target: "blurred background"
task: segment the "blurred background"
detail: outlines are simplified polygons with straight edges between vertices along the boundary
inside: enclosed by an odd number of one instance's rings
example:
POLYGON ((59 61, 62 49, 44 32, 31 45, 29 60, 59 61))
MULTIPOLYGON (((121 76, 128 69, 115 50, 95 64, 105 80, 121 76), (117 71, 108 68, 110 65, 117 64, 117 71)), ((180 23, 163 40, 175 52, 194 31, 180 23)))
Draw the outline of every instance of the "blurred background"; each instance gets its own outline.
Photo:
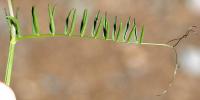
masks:
MULTIPOLYGON (((165 89, 172 78, 175 65, 175 58, 173 51, 167 48, 151 46, 137 46, 134 44, 121 44, 105 41, 62 38, 31 39, 18 42, 16 50, 11 86, 15 92, 18 100, 199 100, 200 96, 200 90, 199 86, 200 80, 200 31, 196 30, 186 39, 181 42, 177 48, 178 50, 181 67, 179 71, 173 87, 169 89, 169 92, 165 95, 158 97, 154 95, 161 93, 163 89, 165 89)), ((113 22, 114 18, 116 15, 122 19, 124 24, 130 15, 137 20, 138 26, 145 25, 145 35, 144 42, 165 43, 170 40, 183 35, 191 26, 200 24, 200 0, 14 0, 14 9, 19 8, 19 17, 21 24, 23 34, 31 34, 31 8, 33 5, 37 7, 40 22, 40 26, 43 33, 48 33, 48 15, 47 11, 48 4, 56 4, 56 14, 55 18, 56 24, 56 29, 59 34, 64 31, 64 22, 66 15, 71 8, 77 8, 79 21, 76 26, 79 26, 82 14, 86 7, 89 11, 89 25, 87 29, 88 33, 90 32, 95 14, 100 9, 103 15, 106 11, 111 22, 113 22)), ((0 80, 3 81, 7 59, 9 40, 9 33, 5 17, 4 7, 8 9, 6 0, 0 0, 0 80)))

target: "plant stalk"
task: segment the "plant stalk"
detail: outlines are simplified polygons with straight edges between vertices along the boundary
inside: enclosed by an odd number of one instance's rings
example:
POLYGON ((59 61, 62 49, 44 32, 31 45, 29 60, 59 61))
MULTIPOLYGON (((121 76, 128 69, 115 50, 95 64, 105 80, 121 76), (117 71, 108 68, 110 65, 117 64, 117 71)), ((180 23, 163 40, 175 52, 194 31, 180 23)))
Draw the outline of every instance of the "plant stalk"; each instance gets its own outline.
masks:
MULTIPOLYGON (((16 42, 16 30, 14 26, 12 25, 11 25, 10 29, 11 27, 10 34, 11 35, 10 39, 11 37, 10 42, 9 51, 7 65, 6 70, 5 79, 4 81, 7 86, 10 86, 12 73, 13 68, 14 54, 16 42)), ((8 15, 14 17, 13 7, 12 4, 12 0, 7 0, 8 4, 9 12, 10 15, 8 15)))
POLYGON ((6 70, 5 79, 5 84, 8 86, 10 86, 12 73, 13 68, 14 54, 15 49, 16 41, 11 41, 10 44, 8 58, 7 66, 6 70))

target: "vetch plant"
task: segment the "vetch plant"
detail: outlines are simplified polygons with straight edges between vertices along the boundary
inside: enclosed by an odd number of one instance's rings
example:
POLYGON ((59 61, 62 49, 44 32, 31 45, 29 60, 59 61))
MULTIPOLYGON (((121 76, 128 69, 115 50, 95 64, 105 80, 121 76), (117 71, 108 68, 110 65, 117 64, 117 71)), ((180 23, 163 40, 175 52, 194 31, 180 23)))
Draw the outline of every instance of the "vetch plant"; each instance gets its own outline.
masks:
POLYGON ((36 8, 32 6, 32 34, 30 35, 22 35, 21 32, 20 23, 18 19, 14 14, 12 4, 12 0, 8 0, 9 14, 8 13, 6 17, 10 30, 10 44, 8 57, 7 68, 6 67, 5 81, 4 81, 7 86, 10 86, 13 66, 14 54, 16 44, 18 41, 22 41, 26 39, 32 39, 45 38, 52 37, 50 38, 61 37, 71 38, 90 39, 95 39, 107 41, 111 41, 119 43, 126 43, 132 45, 134 44, 140 46, 142 45, 147 46, 157 46, 171 49, 174 53, 175 57, 175 67, 173 76, 167 88, 160 94, 158 95, 162 95, 167 93, 169 88, 173 86, 172 85, 174 81, 179 67, 177 55, 176 47, 181 40, 189 35, 190 31, 180 38, 176 39, 174 39, 165 44, 155 43, 143 42, 144 38, 145 28, 143 24, 139 33, 138 31, 137 24, 135 18, 132 23, 131 21, 131 17, 130 16, 124 26, 121 20, 117 18, 119 17, 115 16, 114 19, 114 23, 110 23, 110 22, 107 17, 107 13, 103 16, 100 15, 100 11, 98 11, 94 19, 93 23, 93 27, 91 27, 91 34, 87 35, 85 34, 86 32, 86 28, 88 24, 88 12, 86 9, 84 10, 82 20, 79 26, 77 26, 76 26, 77 20, 77 14, 76 9, 71 9, 66 17, 66 19, 64 23, 65 27, 63 33, 56 33, 56 28, 54 18, 55 20, 55 11, 56 7, 54 6, 48 5, 49 25, 49 31, 50 33, 43 34, 40 30, 40 26, 37 14, 36 8), (75 35, 75 28, 79 27, 79 35, 75 35), (170 45, 171 42, 177 42, 173 45, 170 45))

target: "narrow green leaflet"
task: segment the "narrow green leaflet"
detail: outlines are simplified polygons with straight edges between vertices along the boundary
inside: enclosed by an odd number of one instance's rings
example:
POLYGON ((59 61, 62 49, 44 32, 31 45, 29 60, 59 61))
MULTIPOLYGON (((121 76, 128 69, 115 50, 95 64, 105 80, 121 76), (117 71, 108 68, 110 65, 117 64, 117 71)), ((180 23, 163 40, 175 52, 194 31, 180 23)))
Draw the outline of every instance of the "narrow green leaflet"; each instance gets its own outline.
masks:
POLYGON ((117 16, 115 16, 113 28, 112 39, 114 41, 115 41, 115 37, 117 28, 117 16))
POLYGON ((72 36, 72 32, 73 33, 75 29, 76 19, 77 18, 76 9, 75 9, 73 13, 73 16, 70 30, 69 36, 72 36))
POLYGON ((110 39, 109 38, 110 29, 110 25, 108 21, 107 22, 107 26, 106 27, 107 33, 105 37, 106 40, 110 39))
POLYGON ((105 14, 104 24, 103 28, 103 32, 104 34, 103 35, 105 40, 106 38, 106 41, 109 37, 110 27, 109 23, 107 19, 107 14, 105 14))
POLYGON ((54 4, 54 7, 52 9, 52 15, 55 16, 55 10, 56 6, 54 4))
POLYGON ((121 20, 120 19, 120 23, 119 27, 116 38, 116 41, 119 41, 120 35, 120 34, 122 31, 122 29, 123 25, 121 20))
POLYGON ((103 18, 101 16, 100 20, 97 30, 94 36, 95 40, 96 39, 98 38, 101 31, 103 27, 103 18))
POLYGON ((34 5, 32 8, 32 28, 33 34, 39 34, 40 31, 38 19, 35 9, 34 5))
POLYGON ((65 21, 65 25, 64 34, 67 35, 69 34, 69 23, 70 17, 72 13, 73 9, 71 9, 67 16, 66 20, 65 21))
POLYGON ((141 31, 140 38, 139 42, 140 44, 143 43, 144 33, 144 26, 143 24, 141 31))
POLYGON ((83 16, 81 23, 80 29, 81 37, 83 37, 85 32, 86 27, 88 22, 88 12, 85 8, 83 16))
POLYGON ((127 42, 131 42, 131 39, 134 35, 134 33, 136 29, 136 25, 137 24, 133 23, 133 26, 130 33, 129 34, 129 38, 128 36, 127 42))
MULTIPOLYGON (((8 20, 9 24, 9 25, 13 25, 15 27, 16 31, 16 35, 18 37, 22 36, 21 35, 20 33, 21 33, 20 27, 19 20, 14 17, 10 16, 7 16, 6 19, 8 20)), ((11 36, 15 36, 15 35, 12 34, 11 36)))
POLYGON ((97 26, 96 28, 97 24, 97 23, 99 19, 100 10, 99 10, 96 16, 95 16, 93 29, 92 30, 92 35, 93 37, 96 31, 97 26))
POLYGON ((103 34, 105 40, 107 37, 108 32, 107 31, 107 14, 105 14, 104 22, 103 29, 103 34))
POLYGON ((54 35, 56 30, 55 29, 54 14, 55 16, 55 6, 52 8, 49 4, 48 6, 49 20, 50 20, 49 27, 51 34, 53 34, 54 35))
MULTIPOLYGON (((136 26, 134 31, 135 37, 134 41, 135 39, 135 42, 138 42, 137 30, 137 26, 136 26)), ((136 19, 134 17, 134 25, 136 25, 136 19)))
POLYGON ((126 41, 127 33, 128 30, 130 25, 130 18, 132 17, 129 17, 129 18, 126 25, 124 32, 123 39, 123 41, 126 41))

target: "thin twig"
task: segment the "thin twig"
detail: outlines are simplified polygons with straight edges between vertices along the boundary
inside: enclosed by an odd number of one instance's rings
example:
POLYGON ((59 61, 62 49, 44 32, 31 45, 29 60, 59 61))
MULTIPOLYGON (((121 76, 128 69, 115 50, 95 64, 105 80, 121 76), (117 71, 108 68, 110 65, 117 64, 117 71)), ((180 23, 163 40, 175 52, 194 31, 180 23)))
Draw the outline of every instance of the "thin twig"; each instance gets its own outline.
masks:
POLYGON ((157 96, 161 96, 167 94, 169 90, 173 85, 176 78, 176 77, 178 70, 180 67, 178 63, 178 54, 176 48, 173 47, 173 50, 175 54, 175 61, 176 65, 174 71, 173 76, 170 82, 171 83, 169 83, 167 88, 162 91, 164 92, 160 92, 162 93, 155 95, 157 96))
POLYGON ((175 42, 173 45, 173 47, 176 47, 180 42, 182 40, 186 38, 190 35, 191 32, 195 32, 194 29, 195 28, 197 28, 197 26, 193 26, 188 30, 187 30, 185 34, 182 36, 178 38, 173 39, 167 42, 167 44, 174 42, 175 42))
POLYGON ((176 57, 175 61, 176 65, 174 72, 173 77, 167 88, 160 94, 156 95, 158 96, 161 96, 167 93, 168 93, 168 91, 172 86, 175 80, 177 73, 177 72, 180 67, 178 63, 178 55, 177 51, 175 47, 180 43, 180 41, 188 37, 191 33, 191 32, 195 32, 195 30, 193 29, 197 28, 197 26, 193 26, 189 29, 188 29, 184 35, 178 38, 173 39, 166 43, 168 44, 174 42, 176 43, 173 45, 172 45, 175 55, 175 59, 176 57))

